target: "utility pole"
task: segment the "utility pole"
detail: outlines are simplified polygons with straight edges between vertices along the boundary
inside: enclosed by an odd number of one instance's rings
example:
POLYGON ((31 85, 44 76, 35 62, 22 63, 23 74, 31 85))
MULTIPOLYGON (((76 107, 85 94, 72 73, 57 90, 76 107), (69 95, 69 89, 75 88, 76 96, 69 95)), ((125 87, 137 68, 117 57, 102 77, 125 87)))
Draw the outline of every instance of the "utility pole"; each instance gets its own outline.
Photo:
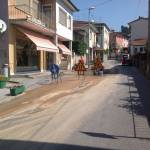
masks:
POLYGON ((90 66, 90 35, 91 37, 90 32, 90 25, 91 19, 90 21, 91 10, 94 10, 96 8, 93 6, 89 8, 88 11, 88 69, 90 66))

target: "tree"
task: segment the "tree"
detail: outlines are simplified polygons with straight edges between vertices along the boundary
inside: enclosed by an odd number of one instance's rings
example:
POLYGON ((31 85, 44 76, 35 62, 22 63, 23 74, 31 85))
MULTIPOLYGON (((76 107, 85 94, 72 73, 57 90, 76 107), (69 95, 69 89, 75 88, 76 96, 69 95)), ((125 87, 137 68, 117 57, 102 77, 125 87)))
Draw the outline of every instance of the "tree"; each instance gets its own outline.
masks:
POLYGON ((86 54, 87 46, 87 44, 83 42, 77 41, 73 41, 73 51, 74 51, 76 55, 83 56, 86 54))
POLYGON ((123 26, 122 24, 121 29, 122 34, 128 38, 129 38, 130 30, 130 28, 126 26, 123 26))

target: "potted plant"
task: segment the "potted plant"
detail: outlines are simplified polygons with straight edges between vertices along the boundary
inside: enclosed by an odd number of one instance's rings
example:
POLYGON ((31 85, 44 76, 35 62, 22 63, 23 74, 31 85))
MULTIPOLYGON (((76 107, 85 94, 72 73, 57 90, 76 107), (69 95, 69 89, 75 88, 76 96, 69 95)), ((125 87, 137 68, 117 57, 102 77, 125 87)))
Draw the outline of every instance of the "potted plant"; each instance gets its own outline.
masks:
POLYGON ((15 96, 24 92, 25 90, 25 86, 23 85, 18 85, 16 86, 12 86, 14 87, 10 88, 10 94, 11 96, 15 96))
POLYGON ((0 88, 5 88, 6 86, 6 84, 8 80, 8 78, 1 75, 0 76, 0 88))

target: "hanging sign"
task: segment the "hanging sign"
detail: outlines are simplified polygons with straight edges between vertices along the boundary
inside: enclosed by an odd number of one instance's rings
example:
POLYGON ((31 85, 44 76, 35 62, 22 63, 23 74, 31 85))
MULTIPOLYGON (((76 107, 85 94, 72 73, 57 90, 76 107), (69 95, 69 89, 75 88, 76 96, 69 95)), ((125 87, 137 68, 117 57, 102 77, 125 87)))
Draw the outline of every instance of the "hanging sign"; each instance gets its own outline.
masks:
POLYGON ((1 34, 5 32, 7 30, 7 26, 5 22, 4 21, 0 19, 0 32, 1 34))

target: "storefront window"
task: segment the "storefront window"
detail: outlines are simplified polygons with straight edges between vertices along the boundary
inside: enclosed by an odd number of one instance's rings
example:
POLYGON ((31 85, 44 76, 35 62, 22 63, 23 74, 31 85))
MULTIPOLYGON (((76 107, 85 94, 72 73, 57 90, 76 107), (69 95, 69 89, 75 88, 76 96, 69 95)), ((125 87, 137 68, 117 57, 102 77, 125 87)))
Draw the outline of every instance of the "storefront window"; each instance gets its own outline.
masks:
POLYGON ((38 51, 37 52, 35 44, 28 40, 17 39, 16 46, 17 63, 17 65, 18 69, 20 67, 25 67, 29 69, 30 70, 36 70, 40 67, 38 67, 39 62, 38 51))

